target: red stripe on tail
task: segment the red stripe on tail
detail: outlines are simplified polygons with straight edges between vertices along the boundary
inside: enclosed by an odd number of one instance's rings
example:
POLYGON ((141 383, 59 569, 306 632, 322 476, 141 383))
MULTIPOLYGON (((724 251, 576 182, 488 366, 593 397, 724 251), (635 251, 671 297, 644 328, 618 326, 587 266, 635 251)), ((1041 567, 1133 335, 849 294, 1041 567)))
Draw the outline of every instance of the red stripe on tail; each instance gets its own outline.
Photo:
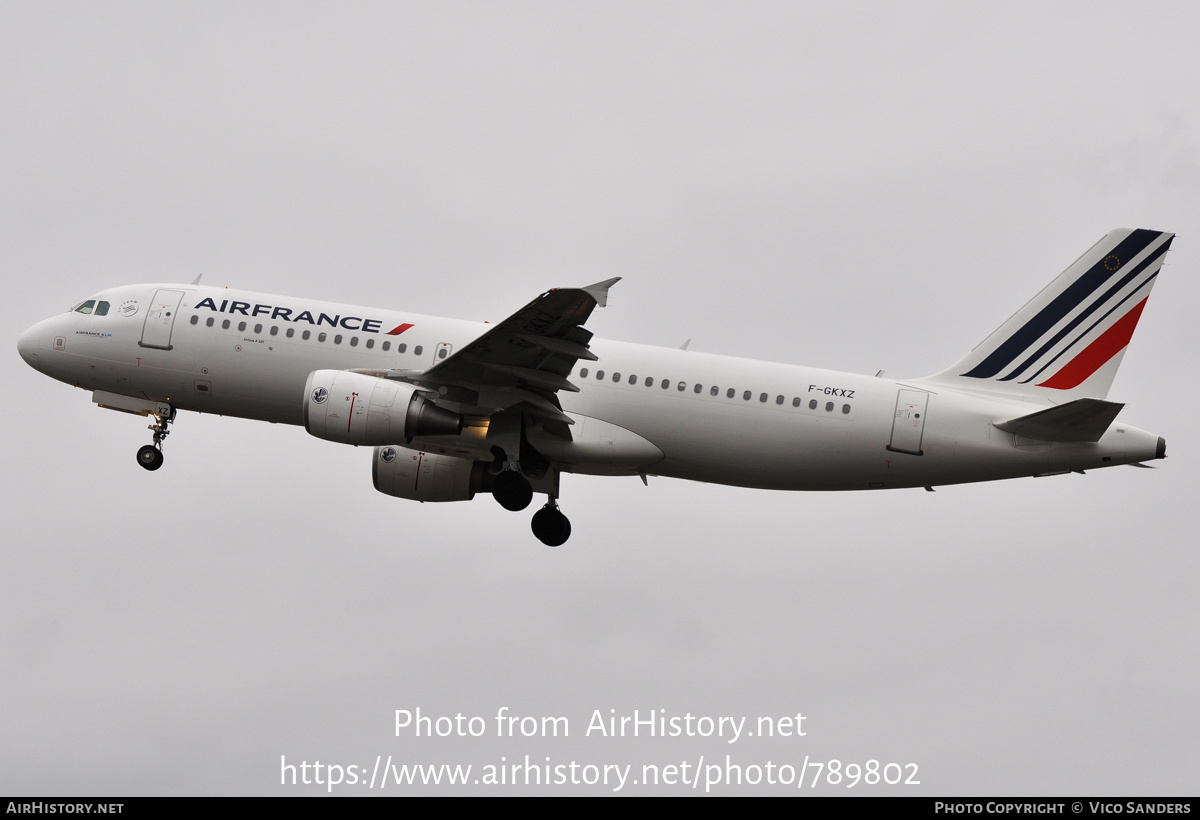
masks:
POLYGON ((1133 308, 1054 375, 1037 386, 1066 390, 1073 389, 1082 383, 1119 352, 1128 345, 1147 300, 1143 300, 1133 308))

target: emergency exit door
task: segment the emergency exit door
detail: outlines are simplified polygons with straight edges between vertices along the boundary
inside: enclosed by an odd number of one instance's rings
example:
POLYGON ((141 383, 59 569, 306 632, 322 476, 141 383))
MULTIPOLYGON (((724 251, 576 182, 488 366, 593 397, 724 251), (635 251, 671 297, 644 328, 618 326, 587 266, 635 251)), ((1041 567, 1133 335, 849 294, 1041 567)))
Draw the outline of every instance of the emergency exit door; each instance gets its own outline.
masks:
POLYGON ((923 391, 902 389, 898 392, 890 444, 886 448, 891 451, 921 455, 922 451, 923 428, 925 421, 927 403, 929 394, 923 391))

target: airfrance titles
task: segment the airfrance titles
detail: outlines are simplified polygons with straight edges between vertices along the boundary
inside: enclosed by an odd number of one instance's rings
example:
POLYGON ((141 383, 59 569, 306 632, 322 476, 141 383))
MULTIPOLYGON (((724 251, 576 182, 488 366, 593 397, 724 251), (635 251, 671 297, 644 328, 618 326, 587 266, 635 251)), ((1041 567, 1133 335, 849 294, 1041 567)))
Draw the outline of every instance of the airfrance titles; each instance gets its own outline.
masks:
MULTIPOLYGON (((381 333, 383 320, 336 314, 329 314, 318 311, 316 316, 309 310, 298 310, 287 307, 230 300, 223 300, 218 307, 212 297, 206 297, 196 304, 196 309, 205 308, 214 312, 232 314, 238 314, 248 317, 263 317, 273 321, 283 321, 295 323, 305 323, 316 326, 327 325, 353 331, 381 333)), ((387 335, 398 335, 414 325, 405 323, 387 332, 387 335)))

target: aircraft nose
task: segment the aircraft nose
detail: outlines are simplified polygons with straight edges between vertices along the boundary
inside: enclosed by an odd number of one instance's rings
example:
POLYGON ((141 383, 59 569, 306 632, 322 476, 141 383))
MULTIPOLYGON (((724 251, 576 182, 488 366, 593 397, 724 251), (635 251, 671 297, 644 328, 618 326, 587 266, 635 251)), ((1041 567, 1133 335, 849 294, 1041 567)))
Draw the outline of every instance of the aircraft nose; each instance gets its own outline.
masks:
POLYGON ((22 358, 33 368, 39 369, 38 340, 42 334, 40 330, 42 324, 38 324, 31 327, 21 334, 17 343, 18 351, 22 358))

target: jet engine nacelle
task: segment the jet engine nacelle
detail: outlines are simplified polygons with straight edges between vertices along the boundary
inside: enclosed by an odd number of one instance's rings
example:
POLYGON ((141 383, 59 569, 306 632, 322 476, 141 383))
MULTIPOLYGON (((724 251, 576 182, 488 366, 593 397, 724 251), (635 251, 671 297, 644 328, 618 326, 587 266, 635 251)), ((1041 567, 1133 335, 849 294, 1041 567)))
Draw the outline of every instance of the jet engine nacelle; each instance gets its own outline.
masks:
POLYGON ((455 456, 427 453, 393 446, 375 447, 372 475, 375 489, 386 494, 411 500, 437 502, 470 500, 477 492, 486 491, 485 484, 489 484, 488 463, 455 456))
POLYGON ((340 443, 359 445, 381 445, 401 443, 415 436, 456 435, 462 430, 462 417, 425 399, 421 392, 407 384, 349 371, 320 370, 310 373, 306 384, 303 414, 304 425, 308 432, 316 437, 340 443))

